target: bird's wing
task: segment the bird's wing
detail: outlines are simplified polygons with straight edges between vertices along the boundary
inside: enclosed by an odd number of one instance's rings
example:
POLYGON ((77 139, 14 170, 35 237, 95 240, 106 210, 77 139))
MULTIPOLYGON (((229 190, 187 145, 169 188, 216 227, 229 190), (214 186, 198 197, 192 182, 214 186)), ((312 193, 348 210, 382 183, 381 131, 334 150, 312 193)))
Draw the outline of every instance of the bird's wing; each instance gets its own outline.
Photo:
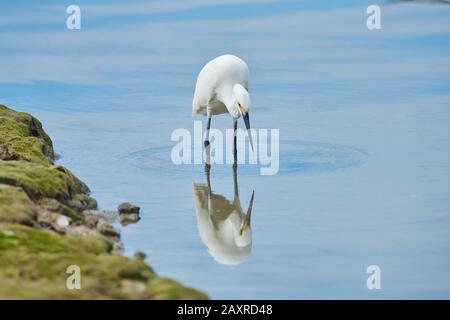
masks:
POLYGON ((215 98, 216 93, 216 89, 220 82, 219 76, 216 72, 216 68, 213 60, 204 66, 200 72, 197 79, 193 101, 192 105, 193 109, 193 114, 201 114, 206 115, 207 106, 209 102, 215 98))
POLYGON ((209 190, 207 185, 203 184, 194 183, 194 190, 196 201, 196 206, 198 213, 203 213, 207 212, 214 220, 225 220, 228 216, 233 210, 233 206, 224 196, 212 193, 213 194, 209 194, 209 190))

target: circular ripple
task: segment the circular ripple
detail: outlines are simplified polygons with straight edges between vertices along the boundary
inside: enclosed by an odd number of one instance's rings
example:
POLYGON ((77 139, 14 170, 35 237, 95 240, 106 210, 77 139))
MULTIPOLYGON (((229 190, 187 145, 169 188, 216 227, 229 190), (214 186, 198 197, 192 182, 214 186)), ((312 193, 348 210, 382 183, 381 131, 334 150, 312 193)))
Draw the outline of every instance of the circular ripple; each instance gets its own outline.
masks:
MULTIPOLYGON (((368 160, 368 154, 363 150, 348 146, 333 144, 302 141, 280 141, 279 168, 278 174, 295 173, 307 173, 332 171, 357 166, 368 160)), ((187 164, 175 165, 171 160, 171 152, 173 145, 167 145, 138 150, 125 156, 125 161, 140 169, 163 173, 186 174, 197 174, 203 171, 203 164, 187 164)), ((239 174, 260 175, 260 169, 268 166, 259 164, 239 164, 239 174)), ((229 174, 231 165, 213 164, 212 169, 215 174, 229 174)))

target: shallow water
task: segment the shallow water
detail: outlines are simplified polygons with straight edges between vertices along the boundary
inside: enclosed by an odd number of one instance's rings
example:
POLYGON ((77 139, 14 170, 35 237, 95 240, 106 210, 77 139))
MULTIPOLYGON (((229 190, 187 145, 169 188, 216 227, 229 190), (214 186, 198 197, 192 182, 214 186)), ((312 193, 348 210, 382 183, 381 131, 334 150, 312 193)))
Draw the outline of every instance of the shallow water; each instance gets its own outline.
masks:
MULTIPOLYGON (((188 5, 183 2, 122 7, 118 2, 103 6, 81 2, 82 31, 65 30, 65 7, 29 4, 34 10, 23 11, 23 6, 4 6, 11 13, 0 19, 0 103, 37 115, 53 139, 60 161, 90 186, 102 209, 115 209, 120 202, 129 201, 142 206, 142 221, 121 229, 127 255, 142 250, 156 271, 206 291, 213 298, 450 298, 450 94, 450 6, 426 3, 383 2, 381 31, 367 31, 365 24, 367 1, 344 1, 327 8, 325 1, 230 4, 215 6, 188 5), (207 180, 201 165, 175 166, 170 159, 170 135, 175 128, 192 129, 191 102, 196 75, 203 64, 211 58, 230 51, 246 59, 251 71, 252 123, 255 128, 280 128, 280 170, 276 176, 260 176, 256 166, 239 166, 237 177, 242 214, 234 215, 239 222, 245 214, 254 190, 251 224, 252 242, 241 251, 229 245, 221 247, 205 235, 209 230, 197 211, 206 207, 194 190, 204 190, 207 180), (382 269, 381 291, 366 289, 366 268, 373 263, 382 269)), ((232 166, 218 164, 211 169, 211 186, 219 216, 216 226, 234 209, 234 183, 232 166)), ((212 126, 224 130, 233 126, 229 116, 213 117, 212 126)))

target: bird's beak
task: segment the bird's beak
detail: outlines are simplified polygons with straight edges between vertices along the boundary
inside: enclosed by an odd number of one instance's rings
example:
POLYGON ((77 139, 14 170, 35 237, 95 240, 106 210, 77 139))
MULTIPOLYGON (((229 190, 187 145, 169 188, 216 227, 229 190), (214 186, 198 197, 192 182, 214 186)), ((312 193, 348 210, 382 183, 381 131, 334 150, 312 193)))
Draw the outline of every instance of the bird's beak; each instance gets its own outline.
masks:
POLYGON ((252 151, 254 151, 252 137, 250 127, 249 113, 247 112, 246 112, 242 114, 244 121, 246 129, 247 129, 249 140, 251 147, 252 151))
POLYGON ((241 237, 245 230, 246 230, 250 227, 252 210, 254 197, 254 191, 253 191, 245 219, 240 229, 240 236, 241 234, 241 237))

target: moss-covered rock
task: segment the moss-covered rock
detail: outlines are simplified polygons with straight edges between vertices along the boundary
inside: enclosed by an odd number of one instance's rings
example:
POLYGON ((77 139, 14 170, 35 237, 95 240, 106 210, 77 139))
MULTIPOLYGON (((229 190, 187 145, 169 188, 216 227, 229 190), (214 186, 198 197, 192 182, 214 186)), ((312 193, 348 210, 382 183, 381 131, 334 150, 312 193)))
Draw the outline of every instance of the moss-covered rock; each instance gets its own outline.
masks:
POLYGON ((70 197, 68 182, 63 173, 49 166, 42 165, 37 163, 29 163, 22 161, 0 161, 0 183, 9 184, 17 187, 21 187, 28 195, 32 199, 38 199, 43 197, 54 198, 60 201, 68 200, 70 197))
POLYGON ((39 120, 28 114, 12 110, 3 105, 0 105, 0 159, 7 160, 21 160, 45 163, 52 163, 55 158, 52 141, 49 136, 45 133, 39 120))
POLYGON ((143 259, 131 259, 121 256, 120 233, 105 219, 95 216, 90 209, 96 209, 97 201, 89 196, 89 187, 67 169, 53 163, 55 157, 52 142, 37 119, 28 114, 14 111, 0 104, 0 299, 205 299, 206 295, 194 289, 187 288, 172 280, 158 277, 143 259), (66 285, 68 275, 65 270, 73 264, 81 269, 81 290, 69 290, 66 285))
POLYGON ((64 236, 45 230, 38 230, 25 226, 14 224, 0 224, 0 298, 31 298, 50 299, 54 298, 63 299, 133 299, 148 298, 171 299, 206 299, 205 295, 196 290, 183 287, 174 281, 157 277, 153 270, 140 259, 130 259, 117 255, 110 255, 110 245, 104 238, 88 236, 80 238, 64 236), (72 265, 80 267, 81 277, 81 290, 69 290, 66 285, 68 275, 65 270, 72 265))
POLYGON ((89 192, 88 187, 65 168, 58 166, 57 167, 22 161, 0 161, 0 183, 8 184, 20 187, 34 200, 44 197, 57 199, 59 201, 66 202, 81 193, 89 192))

